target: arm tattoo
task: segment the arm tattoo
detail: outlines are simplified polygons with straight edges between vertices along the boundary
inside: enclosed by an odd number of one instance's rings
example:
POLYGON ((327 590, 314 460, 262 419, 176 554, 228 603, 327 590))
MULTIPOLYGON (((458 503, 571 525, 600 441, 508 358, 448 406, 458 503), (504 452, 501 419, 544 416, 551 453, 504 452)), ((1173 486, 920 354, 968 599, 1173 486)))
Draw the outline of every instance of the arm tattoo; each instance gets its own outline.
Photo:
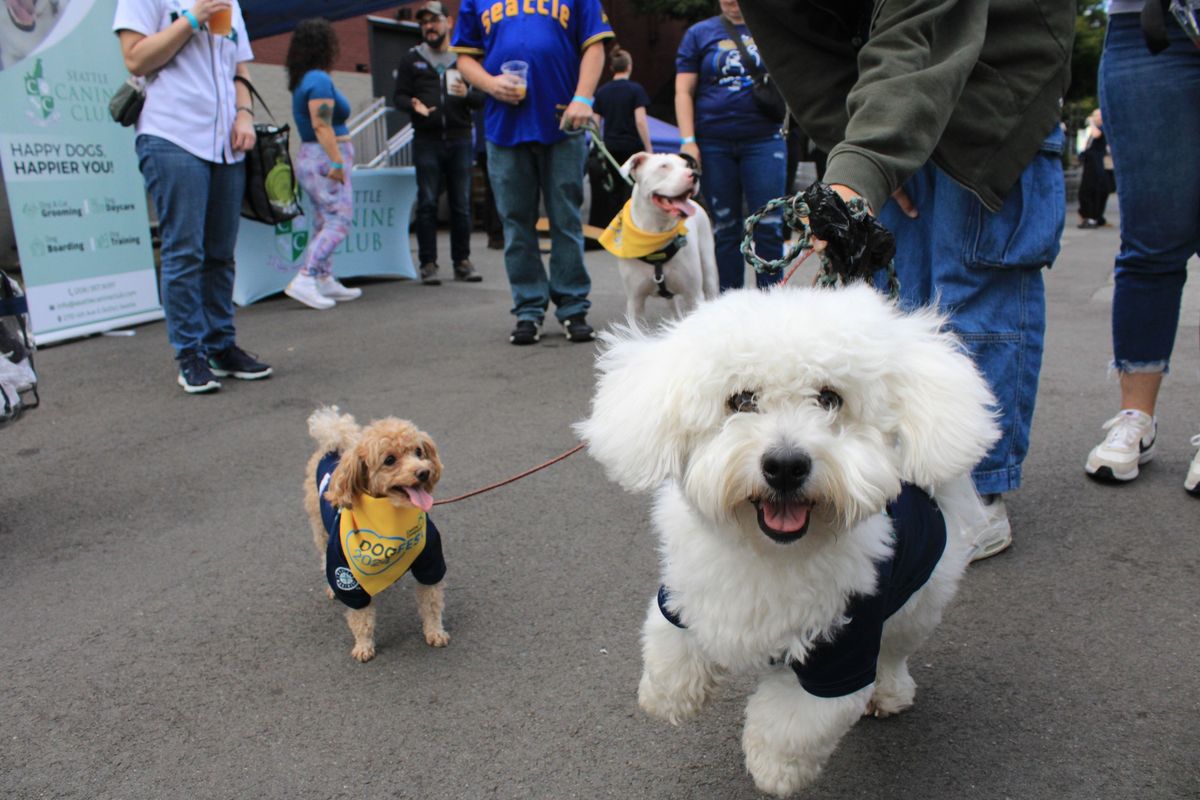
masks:
POLYGON ((332 127, 333 106, 327 103, 324 103, 318 107, 316 115, 319 121, 332 127))

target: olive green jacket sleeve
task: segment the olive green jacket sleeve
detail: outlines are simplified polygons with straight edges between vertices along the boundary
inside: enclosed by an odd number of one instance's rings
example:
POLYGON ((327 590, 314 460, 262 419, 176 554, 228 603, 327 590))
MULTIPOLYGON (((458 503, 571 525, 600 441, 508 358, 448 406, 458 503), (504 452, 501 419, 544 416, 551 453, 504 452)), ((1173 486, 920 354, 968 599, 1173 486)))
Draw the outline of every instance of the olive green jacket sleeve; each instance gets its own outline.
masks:
POLYGON ((741 0, 741 10, 769 69, 802 129, 829 155, 825 182, 846 184, 863 195, 876 213, 903 182, 930 159, 978 195, 987 206, 996 210, 1059 117, 1060 99, 1069 78, 1069 59, 1074 23, 1074 5, 1066 0, 861 0, 741 0))

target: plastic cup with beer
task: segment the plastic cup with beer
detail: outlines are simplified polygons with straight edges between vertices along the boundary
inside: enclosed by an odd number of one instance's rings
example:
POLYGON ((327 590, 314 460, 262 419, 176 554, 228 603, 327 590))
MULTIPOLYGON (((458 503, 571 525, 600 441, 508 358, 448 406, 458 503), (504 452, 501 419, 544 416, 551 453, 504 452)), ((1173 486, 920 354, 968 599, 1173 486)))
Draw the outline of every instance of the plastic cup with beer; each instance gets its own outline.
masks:
POLYGON ((513 84, 519 92, 520 96, 519 102, 524 100, 527 88, 527 82, 529 66, 527 62, 516 60, 502 62, 501 69, 501 74, 509 77, 513 84))
POLYGON ((468 88, 464 79, 460 71, 454 68, 449 68, 445 73, 447 89, 450 94, 461 97, 468 93, 468 88))
POLYGON ((232 32, 232 6, 227 6, 226 8, 215 10, 209 18, 207 23, 209 30, 212 35, 221 37, 230 35, 232 32))

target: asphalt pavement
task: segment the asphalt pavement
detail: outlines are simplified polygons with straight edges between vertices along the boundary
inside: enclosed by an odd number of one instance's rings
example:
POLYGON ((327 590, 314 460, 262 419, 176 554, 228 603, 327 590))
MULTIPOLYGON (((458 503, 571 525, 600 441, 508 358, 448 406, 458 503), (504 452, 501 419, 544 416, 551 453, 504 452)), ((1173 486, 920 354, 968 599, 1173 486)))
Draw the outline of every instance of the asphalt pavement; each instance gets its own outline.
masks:
MULTIPOLYGON (((501 257, 476 235, 473 256, 484 282, 431 287, 400 280, 364 281, 362 299, 319 313, 281 296, 238 311, 239 342, 275 366, 275 377, 258 383, 229 382, 213 396, 187 396, 177 387, 162 322, 46 348, 39 353, 43 405, 0 433, 0 798, 102 798, 245 798, 755 798, 740 750, 740 726, 751 683, 736 680, 702 716, 677 728, 645 716, 636 706, 641 618, 658 580, 647 498, 625 495, 584 453, 499 490, 435 510, 448 564, 445 650, 424 645, 408 580, 380 598, 377 659, 363 666, 349 658, 351 639, 338 607, 326 599, 301 502, 311 409, 332 402, 364 420, 392 414, 413 419, 437 439, 447 468, 437 495, 445 498, 500 480, 564 452, 576 443, 569 426, 588 411, 595 346, 568 343, 552 321, 538 346, 509 346, 510 300, 501 257)), ((1113 489, 1086 480, 1081 465, 1116 407, 1116 383, 1108 376, 1110 276, 1116 229, 1082 231, 1068 225, 1059 262, 1047 275, 1048 343, 1025 483, 1008 501, 1016 542, 1009 552, 971 567, 955 605, 913 665, 918 704, 897 719, 862 721, 846 736, 806 798, 1082 799, 1200 798, 1200 503, 1181 488, 1200 423, 1199 301, 1193 284, 1161 403, 1159 454, 1134 484, 1113 489)), ((617 322, 624 304, 613 258, 589 251, 596 326, 617 322)))

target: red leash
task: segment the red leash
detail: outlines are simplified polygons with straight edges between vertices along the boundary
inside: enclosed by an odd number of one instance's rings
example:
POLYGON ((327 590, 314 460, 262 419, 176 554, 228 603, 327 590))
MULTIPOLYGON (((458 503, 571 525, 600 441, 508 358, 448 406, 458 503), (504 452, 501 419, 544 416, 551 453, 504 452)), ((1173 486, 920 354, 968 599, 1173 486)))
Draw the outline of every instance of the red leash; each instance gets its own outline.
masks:
POLYGON ((585 447, 585 443, 580 443, 569 450, 541 464, 509 478, 461 495, 441 500, 434 501, 434 505, 438 506, 452 503, 478 495, 511 483, 555 464, 571 456, 585 447))

